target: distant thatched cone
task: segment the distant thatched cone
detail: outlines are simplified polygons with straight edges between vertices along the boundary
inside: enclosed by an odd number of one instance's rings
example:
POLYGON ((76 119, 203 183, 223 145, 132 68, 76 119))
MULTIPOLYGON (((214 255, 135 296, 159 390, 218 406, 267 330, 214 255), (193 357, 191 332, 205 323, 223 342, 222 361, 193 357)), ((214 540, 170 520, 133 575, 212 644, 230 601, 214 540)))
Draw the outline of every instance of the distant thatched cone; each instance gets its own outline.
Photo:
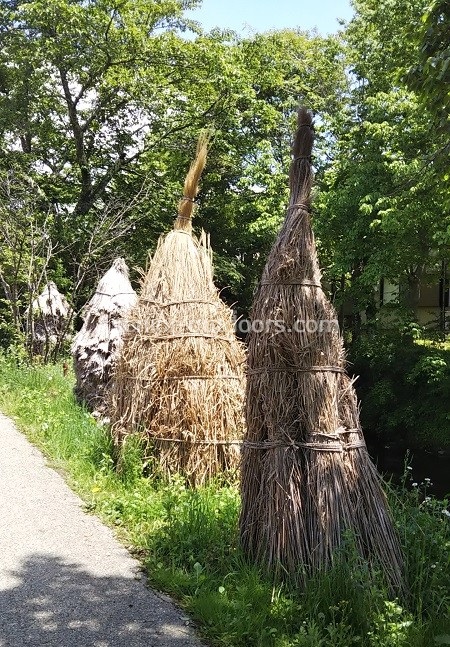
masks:
POLYGON ((188 174, 173 231, 161 238, 144 280, 138 303, 131 313, 129 326, 114 383, 112 415, 113 431, 117 444, 121 444, 128 433, 137 432, 147 440, 162 473, 169 474, 180 472, 194 485, 200 484, 219 473, 237 468, 239 457, 239 445, 243 435, 244 355, 243 346, 236 338, 230 309, 222 302, 214 285, 210 246, 205 234, 198 240, 192 236, 191 219, 200 176, 206 160, 206 141, 200 140, 196 158, 188 174))
POLYGON ((38 354, 47 357, 56 344, 70 338, 72 330, 71 328, 72 310, 65 296, 60 293, 55 283, 51 281, 47 283, 42 292, 33 302, 31 308, 31 314, 27 308, 28 324, 28 335, 32 344, 33 354, 38 354))
POLYGON ((394 588, 401 586, 402 557, 378 475, 368 455, 360 425, 356 397, 351 381, 345 372, 344 350, 333 307, 323 293, 315 243, 310 220, 310 192, 313 179, 310 160, 313 141, 312 119, 308 112, 300 109, 290 174, 291 197, 284 224, 270 253, 253 303, 252 320, 264 323, 261 333, 251 332, 249 338, 246 414, 247 432, 243 445, 241 483, 242 505, 240 533, 243 546, 249 556, 266 565, 277 575, 286 574, 300 581, 305 573, 329 566, 346 530, 352 531, 361 556, 379 562, 394 588))
POLYGON ((117 258, 98 284, 95 293, 85 308, 85 319, 82 327, 73 340, 72 349, 76 378, 75 395, 80 402, 84 402, 89 409, 105 412, 107 393, 121 346, 128 311, 135 305, 137 298, 129 280, 127 266, 123 258, 117 258))

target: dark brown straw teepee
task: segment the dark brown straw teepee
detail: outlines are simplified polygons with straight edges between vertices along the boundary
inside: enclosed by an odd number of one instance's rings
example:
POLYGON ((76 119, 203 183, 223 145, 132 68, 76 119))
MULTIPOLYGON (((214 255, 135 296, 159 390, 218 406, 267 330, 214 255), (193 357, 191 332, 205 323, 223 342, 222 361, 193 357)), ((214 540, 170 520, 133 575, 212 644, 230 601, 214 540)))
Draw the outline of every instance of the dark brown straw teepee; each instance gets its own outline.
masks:
POLYGON ((242 344, 235 337, 231 311, 222 301, 214 285, 210 246, 205 235, 198 240, 192 235, 192 216, 200 176, 205 164, 207 149, 207 142, 201 138, 197 152, 197 158, 189 170, 173 231, 161 238, 142 284, 142 290, 136 306, 131 312, 123 349, 116 373, 113 396, 112 427, 116 442, 121 445, 129 433, 137 433, 148 442, 149 450, 164 474, 182 473, 192 485, 201 484, 218 473, 237 468, 243 431, 244 368, 245 355, 242 344))
POLYGON ((402 557, 378 474, 368 455, 360 425, 357 401, 352 382, 346 374, 344 352, 334 310, 323 291, 310 215, 310 196, 313 177, 310 159, 314 137, 311 114, 301 108, 299 115, 290 173, 290 200, 283 226, 270 253, 254 299, 252 311, 253 331, 249 336, 246 412, 247 431, 242 450, 240 537, 245 551, 253 559, 268 566, 276 575, 286 574, 300 582, 306 573, 328 567, 345 534, 352 533, 361 556, 380 564, 394 588, 401 586, 402 557))
POLYGON ((77 399, 90 409, 107 413, 107 396, 116 362, 119 355, 128 311, 135 305, 137 298, 128 277, 128 268, 123 258, 117 258, 99 282, 95 292, 84 310, 84 324, 73 340, 72 351, 76 381, 74 391, 77 399))

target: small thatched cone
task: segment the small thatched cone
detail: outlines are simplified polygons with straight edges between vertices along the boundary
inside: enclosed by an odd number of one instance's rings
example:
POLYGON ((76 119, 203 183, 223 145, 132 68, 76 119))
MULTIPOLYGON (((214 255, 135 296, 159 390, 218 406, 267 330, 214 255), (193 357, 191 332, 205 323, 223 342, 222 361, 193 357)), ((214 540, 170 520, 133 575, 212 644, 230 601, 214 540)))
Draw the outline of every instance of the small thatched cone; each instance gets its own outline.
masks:
POLYGON ((205 235, 198 240, 192 236, 191 220, 199 178, 205 164, 207 148, 205 140, 200 139, 197 156, 188 174, 173 231, 161 238, 142 285, 141 295, 130 316, 129 326, 114 383, 112 420, 114 437, 120 446, 128 433, 138 432, 147 442, 163 474, 182 473, 192 485, 198 485, 221 472, 237 468, 239 457, 238 449, 243 432, 244 365, 245 357, 243 346, 236 338, 230 309, 222 302, 214 285, 210 246, 205 235))
POLYGON ((106 413, 107 395, 111 379, 120 350, 128 311, 135 305, 137 298, 129 280, 127 266, 123 258, 117 258, 98 284, 94 294, 86 306, 83 326, 74 338, 71 349, 73 357, 76 382, 74 393, 79 401, 85 403, 90 410, 95 410, 106 413))
POLYGON ((247 432, 242 451, 242 463, 240 536, 244 549, 251 558, 267 566, 276 575, 286 574, 300 582, 306 574, 328 566, 346 531, 352 532, 360 555, 380 563, 393 587, 401 586, 401 553, 377 472, 368 455, 360 426, 357 402, 352 383, 346 374, 343 345, 334 310, 321 288, 321 278, 310 217, 310 194, 313 178, 310 160, 313 142, 312 118, 306 110, 300 110, 290 173, 291 197, 284 224, 270 253, 253 303, 252 318, 258 332, 251 332, 249 338, 246 412, 247 432))
POLYGON ((71 334, 71 326, 69 325, 73 314, 71 306, 64 295, 59 292, 55 283, 51 281, 47 283, 42 292, 33 302, 31 308, 31 314, 27 308, 29 326, 28 333, 32 343, 34 354, 38 354, 45 355, 62 337, 69 338, 71 334))

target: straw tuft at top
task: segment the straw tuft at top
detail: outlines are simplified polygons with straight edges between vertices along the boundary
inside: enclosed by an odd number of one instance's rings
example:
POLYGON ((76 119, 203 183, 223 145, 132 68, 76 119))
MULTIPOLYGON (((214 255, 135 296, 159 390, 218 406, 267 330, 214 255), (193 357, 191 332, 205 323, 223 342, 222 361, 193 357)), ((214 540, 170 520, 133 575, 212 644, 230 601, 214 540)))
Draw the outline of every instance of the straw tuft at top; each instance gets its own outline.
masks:
POLYGON ((312 149, 314 141, 314 133, 312 116, 310 112, 303 108, 299 110, 297 120, 297 129, 292 148, 293 159, 291 165, 289 174, 290 182, 291 197, 299 201, 303 199, 305 206, 309 207, 311 190, 313 179, 311 164, 312 149))
POLYGON ((174 226, 174 230, 180 230, 188 232, 192 232, 192 218, 195 205, 195 199, 199 190, 199 182, 206 163, 208 148, 208 138, 206 133, 202 133, 199 138, 197 146, 196 157, 192 163, 185 179, 184 186, 183 196, 180 201, 178 207, 178 216, 175 221, 174 226))

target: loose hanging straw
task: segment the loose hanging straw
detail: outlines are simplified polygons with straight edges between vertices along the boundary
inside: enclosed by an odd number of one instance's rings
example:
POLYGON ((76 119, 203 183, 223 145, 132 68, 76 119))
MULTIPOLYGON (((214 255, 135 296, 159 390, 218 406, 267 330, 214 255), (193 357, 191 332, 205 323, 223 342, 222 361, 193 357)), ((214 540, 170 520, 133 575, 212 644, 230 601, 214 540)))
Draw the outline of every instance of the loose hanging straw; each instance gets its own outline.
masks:
POLYGON ((343 342, 338 329, 336 313, 321 289, 321 278, 310 217, 311 192, 312 182, 311 155, 314 136, 311 114, 300 108, 290 173, 290 201, 283 226, 269 255, 252 307, 252 320, 266 322, 283 321, 282 330, 265 325, 260 332, 251 331, 249 335, 246 411, 247 431, 242 449, 240 538, 243 548, 251 559, 265 565, 276 577, 284 575, 301 582, 306 574, 328 567, 346 532, 351 532, 362 557, 381 565, 392 587, 398 589, 402 583, 402 557, 378 474, 368 455, 360 426, 357 401, 352 382, 346 373, 343 342), (294 324, 300 320, 318 325, 298 327, 294 324))
POLYGON ((112 428, 117 445, 121 447, 130 433, 138 433, 148 445, 148 453, 154 458, 155 468, 167 476, 179 472, 193 485, 201 484, 221 472, 237 469, 243 430, 244 369, 245 356, 243 346, 235 337, 231 310, 223 303, 214 285, 210 245, 207 237, 203 232, 199 240, 192 236, 192 218, 201 174, 206 163, 207 141, 203 135, 198 144, 196 157, 187 175, 173 231, 161 238, 142 285, 142 291, 136 307, 131 313, 121 359, 117 370, 113 395, 112 428))

